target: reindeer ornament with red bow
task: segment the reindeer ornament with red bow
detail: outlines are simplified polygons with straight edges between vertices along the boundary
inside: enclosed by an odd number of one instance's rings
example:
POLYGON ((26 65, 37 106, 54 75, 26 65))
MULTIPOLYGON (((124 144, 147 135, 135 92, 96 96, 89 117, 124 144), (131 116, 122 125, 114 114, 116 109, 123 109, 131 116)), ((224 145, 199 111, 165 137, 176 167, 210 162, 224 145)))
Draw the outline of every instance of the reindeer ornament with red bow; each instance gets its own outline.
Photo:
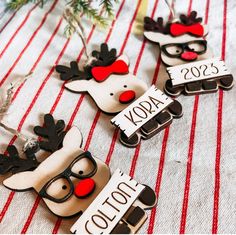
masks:
POLYGON ((188 95, 203 93, 216 92, 218 88, 227 89, 231 89, 233 85, 233 77, 226 69, 223 61, 214 58, 205 38, 208 33, 207 25, 201 24, 203 18, 197 17, 197 12, 192 11, 189 16, 182 14, 179 20, 174 20, 165 24, 164 25, 163 18, 159 18, 155 21, 149 17, 145 17, 144 22, 145 23, 144 27, 145 31, 144 34, 147 39, 151 41, 159 44, 161 52, 161 58, 164 64, 171 67, 167 68, 167 71, 171 79, 167 80, 164 89, 166 93, 172 96, 179 96, 182 92, 188 95))
POLYGON ((84 71, 80 71, 78 68, 77 62, 73 61, 70 68, 60 65, 55 68, 61 75, 61 79, 65 81, 72 80, 64 85, 69 90, 77 93, 88 92, 102 111, 109 114, 114 114, 118 113, 128 106, 133 101, 142 95, 147 89, 147 85, 143 81, 136 78, 133 74, 129 73, 129 63, 127 55, 116 56, 116 49, 108 50, 108 46, 105 43, 101 45, 101 51, 93 51, 92 56, 94 59, 90 65, 84 67, 84 71))
MULTIPOLYGON (((84 66, 83 71, 79 70, 78 65, 76 61, 72 61, 69 67, 60 65, 56 66, 56 69, 60 74, 61 79, 65 81, 72 80, 64 85, 69 90, 77 93, 88 92, 102 111, 109 114, 116 114, 126 110, 131 107, 137 101, 141 98, 144 97, 148 89, 147 85, 141 80, 129 72, 129 62, 127 56, 123 55, 116 57, 116 49, 109 50, 107 44, 101 44, 101 51, 92 51, 92 56, 94 59, 90 65, 84 66)), ((119 122, 110 122, 121 129, 120 138, 120 142, 127 147, 136 147, 142 139, 148 139, 155 135, 166 127, 172 123, 173 118, 180 118, 182 115, 182 105, 177 101, 171 101, 160 109, 159 110, 158 99, 154 105, 152 102, 141 100, 141 106, 133 107, 133 111, 126 111, 131 115, 125 122, 136 126, 136 122, 141 123, 140 128, 136 128, 134 132, 128 136, 124 134, 124 130, 120 128, 119 122), (135 115, 144 120, 139 121, 135 120, 135 115), (150 114, 157 114, 150 118, 150 114)), ((158 93, 161 96, 157 98, 161 100, 164 94, 162 92, 158 93)))

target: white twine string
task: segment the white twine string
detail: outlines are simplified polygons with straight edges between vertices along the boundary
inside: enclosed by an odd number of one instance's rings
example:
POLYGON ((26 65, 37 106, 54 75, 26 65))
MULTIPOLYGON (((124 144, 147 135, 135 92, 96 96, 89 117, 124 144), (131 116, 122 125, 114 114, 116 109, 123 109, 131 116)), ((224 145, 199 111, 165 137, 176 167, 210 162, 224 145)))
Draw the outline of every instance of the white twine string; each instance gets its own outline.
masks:
POLYGON ((11 88, 8 88, 5 101, 3 99, 3 103, 0 107, 0 116, 2 116, 6 115, 9 108, 11 104, 12 96, 13 98, 14 90, 16 89, 22 84, 30 77, 31 77, 32 73, 31 71, 30 73, 24 76, 22 81, 22 79, 21 79, 16 82, 17 83, 12 84, 11 82, 10 87, 11 88))
MULTIPOLYGON (((16 89, 28 79, 32 74, 32 72, 30 72, 30 73, 23 77, 24 78, 20 80, 13 84, 11 82, 11 84, 10 88, 8 88, 5 101, 4 99, 3 102, 3 103, 0 107, 0 117, 2 117, 5 115, 7 115, 7 112, 11 104, 12 99, 14 92, 15 88, 16 89)), ((23 151, 25 152, 26 150, 35 146, 38 145, 38 141, 33 138, 27 136, 23 134, 17 130, 8 126, 0 121, 0 127, 1 127, 12 134, 15 135, 24 141, 25 143, 23 147, 23 151)))
MULTIPOLYGON (((176 12, 174 7, 172 7, 172 4, 167 0, 165 0, 165 2, 170 10, 172 17, 172 21, 175 21, 176 19, 176 12)), ((177 0, 173 0, 174 6, 176 1, 177 0)))
POLYGON ((81 23, 80 21, 80 17, 76 17, 74 16, 69 8, 66 8, 66 9, 63 14, 64 19, 65 19, 73 30, 73 31, 77 33, 77 34, 80 38, 84 46, 85 50, 85 55, 88 60, 89 58, 89 56, 87 47, 86 36, 84 28, 81 23), (79 27, 79 31, 78 29, 79 27))
POLYGON ((66 8, 63 14, 63 18, 65 19, 72 29, 80 38, 83 44, 85 51, 86 60, 83 64, 83 68, 84 67, 91 65, 94 60, 96 60, 96 58, 90 55, 89 50, 88 52, 87 38, 83 25, 82 25, 80 16, 74 16, 72 13, 70 8, 66 8))

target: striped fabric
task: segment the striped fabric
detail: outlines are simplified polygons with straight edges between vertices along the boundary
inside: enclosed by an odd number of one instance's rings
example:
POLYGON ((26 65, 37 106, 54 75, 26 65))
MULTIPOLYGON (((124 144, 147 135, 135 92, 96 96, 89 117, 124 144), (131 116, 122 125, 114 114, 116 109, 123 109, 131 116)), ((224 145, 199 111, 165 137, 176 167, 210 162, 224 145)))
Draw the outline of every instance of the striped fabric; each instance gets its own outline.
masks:
MULTIPOLYGON (((143 141, 136 149, 129 149, 121 145, 117 139, 119 134, 109 123, 110 117, 100 112, 90 97, 86 95, 74 94, 64 90, 62 82, 52 66, 58 64, 66 64, 75 59, 79 62, 84 61, 84 50, 80 41, 75 34, 71 39, 67 39, 62 35, 66 24, 62 19, 63 1, 52 0, 42 9, 30 4, 13 13, 5 14, 0 23, 0 88, 5 87, 15 79, 33 70, 33 76, 17 90, 8 116, 4 116, 4 122, 31 136, 33 126, 42 123, 43 114, 50 112, 57 118, 64 119, 68 126, 77 125, 82 131, 84 138, 84 148, 89 150, 99 158, 109 164, 112 172, 118 167, 141 182, 155 188, 158 198, 157 207, 148 213, 149 217, 140 232, 145 233, 236 233, 236 156, 235 152, 236 142, 235 132, 236 122, 236 89, 203 96, 179 97, 184 109, 184 116, 158 135, 147 141, 143 141)), ((170 14, 164 0, 120 0, 115 9, 116 18, 111 22, 111 27, 105 30, 92 26, 85 20, 86 29, 90 51, 105 40, 111 46, 116 47, 119 53, 126 53, 130 59, 130 70, 149 85, 156 84, 161 90, 167 77, 165 67, 161 62, 158 47, 144 40, 139 28, 143 13, 152 17, 162 16, 167 19, 170 14)), ((34 192, 14 193, 0 185, 0 233, 69 233, 69 229, 76 219, 61 219, 51 214, 39 196, 34 192)), ((236 30, 236 2, 232 0, 176 0, 176 9, 178 13, 186 13, 196 9, 209 26, 208 42, 217 57, 223 57, 232 73, 236 76, 236 44, 235 40, 236 30)), ((8 144, 15 144, 19 148, 23 145, 20 140, 1 129, 0 151, 4 152, 8 144)), ((40 160, 47 156, 41 153, 40 160)))

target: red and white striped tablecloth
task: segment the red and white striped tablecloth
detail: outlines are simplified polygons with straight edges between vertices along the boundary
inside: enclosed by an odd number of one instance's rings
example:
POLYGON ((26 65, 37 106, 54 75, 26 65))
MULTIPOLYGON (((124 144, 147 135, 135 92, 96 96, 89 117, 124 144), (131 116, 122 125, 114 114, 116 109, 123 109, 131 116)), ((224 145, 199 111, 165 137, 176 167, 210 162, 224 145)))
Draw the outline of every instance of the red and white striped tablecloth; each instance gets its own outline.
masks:
MULTIPOLYGON (((62 19, 64 1, 52 0, 42 9, 30 4, 15 12, 6 12, 0 23, 0 87, 6 87, 10 82, 31 70, 35 73, 15 94, 9 115, 3 117, 5 122, 27 134, 32 135, 32 127, 41 123, 43 114, 50 112, 58 119, 63 119, 70 125, 76 125, 81 129, 84 139, 84 148, 89 150, 96 156, 109 164, 112 172, 118 167, 132 176, 140 182, 149 185, 155 189, 158 196, 158 206, 148 213, 149 217, 140 232, 145 233, 236 233, 236 93, 236 89, 207 95, 187 97, 182 96, 177 99, 183 104, 184 117, 174 121, 170 127, 148 141, 144 141, 135 149, 129 149, 121 145, 117 139, 117 132, 109 123, 110 117, 100 112, 90 97, 71 93, 65 90, 52 66, 56 64, 68 64, 72 60, 84 60, 84 51, 81 43, 76 34, 69 40, 63 34, 66 23, 62 19)), ((103 30, 91 25, 85 20, 90 50, 97 48, 100 43, 106 41, 111 47, 116 47, 119 53, 125 52, 131 60, 130 70, 149 85, 153 84, 162 89, 164 82, 167 78, 165 67, 161 62, 158 46, 145 41, 139 29, 143 15, 148 15, 153 17, 162 16, 167 19, 170 13, 164 0, 120 0, 115 9, 116 16, 110 28, 103 30)), ((61 219, 50 213, 39 196, 33 191, 18 193, 12 192, 0 185, 0 233, 69 233, 69 229, 76 219, 61 219)), ((236 2, 232 0, 176 0, 176 13, 186 13, 195 9, 209 26, 208 44, 212 49, 215 55, 224 59, 232 73, 236 76, 236 2)), ((15 144, 20 148, 22 142, 1 129, 0 144, 0 151, 4 152, 8 144, 15 144)))

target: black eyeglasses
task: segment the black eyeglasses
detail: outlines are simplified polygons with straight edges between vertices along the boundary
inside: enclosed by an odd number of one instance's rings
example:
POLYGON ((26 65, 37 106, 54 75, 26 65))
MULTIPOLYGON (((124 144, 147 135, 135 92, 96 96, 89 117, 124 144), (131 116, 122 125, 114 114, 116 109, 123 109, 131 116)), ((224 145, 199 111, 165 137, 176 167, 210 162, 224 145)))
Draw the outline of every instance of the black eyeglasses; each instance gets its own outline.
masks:
POLYGON ((47 182, 39 192, 39 195, 44 198, 46 198, 54 202, 59 203, 65 202, 65 201, 73 195, 74 189, 74 185, 70 178, 72 176, 78 179, 84 179, 92 177, 97 171, 97 164, 90 152, 86 151, 75 158, 72 162, 64 171, 47 182))
POLYGON ((193 40, 195 41, 190 41, 186 43, 174 43, 166 44, 161 46, 161 51, 163 51, 168 57, 175 58, 180 58, 182 53, 184 52, 184 50, 192 51, 198 54, 203 54, 206 52, 207 48, 207 41, 205 40, 193 40))

